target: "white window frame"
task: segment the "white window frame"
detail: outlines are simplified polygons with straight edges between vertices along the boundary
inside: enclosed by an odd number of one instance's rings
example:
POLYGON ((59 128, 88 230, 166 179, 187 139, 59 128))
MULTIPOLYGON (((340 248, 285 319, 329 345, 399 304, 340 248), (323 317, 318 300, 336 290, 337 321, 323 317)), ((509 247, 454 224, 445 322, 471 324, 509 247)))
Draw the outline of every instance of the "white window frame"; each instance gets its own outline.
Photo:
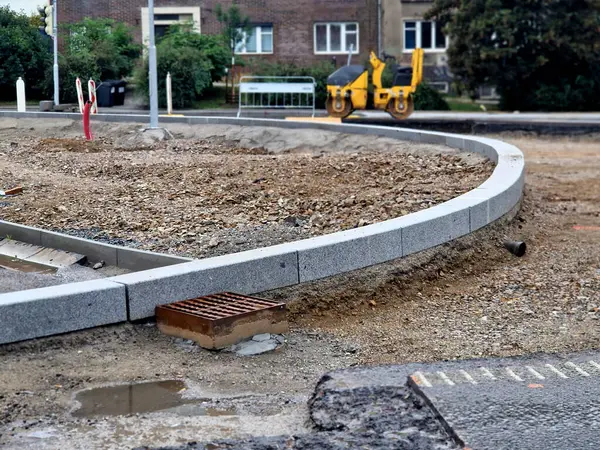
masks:
MULTIPOLYGON (((193 19, 193 29, 200 34, 201 30, 201 11, 200 7, 154 7, 154 15, 192 15, 193 19)), ((147 7, 141 8, 142 36, 144 44, 147 45, 149 38, 149 15, 147 7)), ((178 20, 155 20, 155 25, 170 25, 180 23, 184 23, 178 20)))
POLYGON ((237 55, 249 55, 270 54, 274 54, 274 30, 273 25, 265 26, 264 28, 269 28, 272 30, 269 32, 263 32, 263 25, 258 26, 252 26, 256 35, 256 39, 257 41, 256 45, 257 51, 253 52, 248 52, 246 49, 246 43, 248 36, 244 32, 244 43, 242 44, 241 51, 236 50, 235 53, 237 55), (262 51, 262 34, 271 35, 271 41, 272 39, 271 51, 262 51))
POLYGON ((316 22, 313 27, 314 43, 314 54, 319 55, 334 55, 347 54, 349 52, 342 50, 346 48, 346 35, 350 33, 352 34, 356 33, 356 48, 353 48, 352 54, 358 54, 360 45, 360 27, 358 22, 316 22), (331 25, 337 25, 341 26, 341 50, 331 51, 331 25), (327 31, 326 35, 327 43, 327 50, 323 51, 317 51, 317 26, 322 26, 327 25, 327 31), (346 25, 356 25, 356 32, 350 31, 346 31, 346 25))
MULTIPOLYGON (((421 36, 422 24, 424 22, 431 22, 432 25, 431 30, 431 38, 432 48, 423 48, 425 53, 443 53, 448 49, 449 41, 449 37, 445 35, 445 47, 441 48, 436 48, 436 29, 438 25, 436 21, 430 21, 416 18, 414 19, 404 19, 402 25, 402 30, 403 52, 408 53, 412 52, 415 49, 406 49, 406 33, 407 29, 406 24, 408 22, 415 22, 415 26, 414 30, 416 35, 415 38, 415 42, 416 48, 422 48, 421 36)), ((408 29, 413 31, 413 28, 408 29)))
POLYGON ((441 81, 435 81, 426 83, 435 89, 439 92, 444 94, 448 94, 449 92, 449 82, 441 81), (441 86, 441 89, 439 89, 435 86, 441 86))

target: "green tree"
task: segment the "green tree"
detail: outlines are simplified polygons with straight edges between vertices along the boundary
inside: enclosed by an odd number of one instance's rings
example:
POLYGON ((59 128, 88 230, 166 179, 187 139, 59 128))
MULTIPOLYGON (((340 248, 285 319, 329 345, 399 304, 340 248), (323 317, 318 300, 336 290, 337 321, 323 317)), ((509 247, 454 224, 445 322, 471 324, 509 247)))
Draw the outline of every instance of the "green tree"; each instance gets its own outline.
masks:
POLYGON ((192 25, 188 24, 170 25, 168 32, 162 39, 170 42, 173 47, 179 48, 188 47, 197 49, 202 53, 203 57, 208 59, 212 65, 211 72, 212 81, 220 81, 226 72, 226 68, 229 64, 230 56, 227 46, 222 36, 218 35, 201 34, 195 31, 192 25))
POLYGON ((44 70, 52 65, 52 57, 50 51, 50 40, 42 35, 36 26, 30 24, 30 19, 27 15, 15 12, 6 7, 0 7, 0 99, 7 100, 13 100, 16 96, 15 83, 20 76, 26 82, 27 96, 39 96, 45 82, 44 70))
POLYGON ((131 74, 141 53, 141 45, 134 42, 132 29, 123 23, 108 19, 94 19, 86 18, 81 21, 67 26, 68 32, 66 36, 66 58, 73 56, 78 57, 85 53, 93 56, 99 69, 101 79, 119 79, 131 74))
POLYGON ((450 68, 459 82, 468 91, 473 93, 479 85, 495 85, 501 97, 501 108, 512 110, 597 110, 600 93, 600 0, 435 0, 432 8, 426 16, 445 26, 445 31, 451 37, 448 52, 450 68))
MULTIPOLYGON (((229 58, 228 49, 221 36, 205 35, 196 32, 188 25, 170 26, 168 33, 157 43, 157 57, 158 91, 159 105, 163 108, 166 104, 166 77, 169 72, 172 78, 173 98, 174 108, 187 108, 192 106, 212 84, 212 82, 220 79, 225 73, 225 68, 229 58)), ((142 66, 136 73, 136 84, 140 93, 147 102, 148 100, 148 64, 147 59, 142 66)))
MULTIPOLYGON (((66 26, 64 50, 59 57, 60 96, 61 102, 77 102, 77 96, 75 81, 79 77, 85 87, 89 79, 94 79, 96 82, 126 77, 132 74, 141 52, 141 45, 134 42, 132 29, 126 25, 109 19, 86 19, 66 26)), ((50 97, 52 89, 52 71, 51 66, 46 73, 46 94, 50 97)))
POLYGON ((239 7, 235 4, 230 6, 228 10, 224 10, 220 4, 216 4, 215 13, 218 21, 222 24, 223 28, 222 32, 225 42, 229 44, 230 52, 230 56, 235 56, 235 50, 240 44, 244 42, 245 36, 249 35, 253 31, 251 26, 249 17, 241 13, 239 7))

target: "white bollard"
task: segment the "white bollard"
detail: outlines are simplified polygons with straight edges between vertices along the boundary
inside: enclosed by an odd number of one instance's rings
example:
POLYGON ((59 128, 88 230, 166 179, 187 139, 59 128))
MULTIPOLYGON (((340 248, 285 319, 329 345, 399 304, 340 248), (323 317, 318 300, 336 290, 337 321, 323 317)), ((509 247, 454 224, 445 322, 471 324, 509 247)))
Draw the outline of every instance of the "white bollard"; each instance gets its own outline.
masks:
POLYGON ((20 112, 26 112, 26 103, 25 84, 21 77, 19 77, 16 83, 17 95, 17 111, 20 112))
POLYGON ((166 82, 167 104, 167 113, 168 115, 172 115, 173 111, 172 102, 172 79, 170 73, 167 74, 166 82))
POLYGON ((76 78, 76 87, 78 99, 80 113, 83 114, 84 110, 84 104, 85 106, 83 91, 82 84, 80 78, 76 78))

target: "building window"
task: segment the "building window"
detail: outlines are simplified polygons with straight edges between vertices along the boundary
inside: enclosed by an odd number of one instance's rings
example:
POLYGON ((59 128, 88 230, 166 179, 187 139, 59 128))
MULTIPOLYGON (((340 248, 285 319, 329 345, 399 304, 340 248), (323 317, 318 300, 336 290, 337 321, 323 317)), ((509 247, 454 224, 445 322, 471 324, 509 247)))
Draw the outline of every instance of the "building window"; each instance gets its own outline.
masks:
MULTIPOLYGON (((174 24, 192 23, 193 29, 200 33, 200 7, 154 7, 154 14, 155 36, 157 40, 167 33, 170 26, 174 24)), ((148 8, 141 8, 142 20, 142 32, 144 44, 149 39, 149 19, 148 8)))
POLYGON ((352 54, 359 54, 359 28, 358 23, 317 23, 314 27, 314 48, 316 54, 332 54, 349 53, 351 45, 353 49, 352 54))
POLYGON ((443 94, 448 94, 449 92, 449 83, 447 82, 428 82, 427 84, 439 92, 443 94))
POLYGON ((447 38, 443 33, 440 26, 435 21, 419 21, 413 20, 404 22, 404 50, 409 51, 417 48, 421 48, 425 50, 436 51, 444 51, 447 47, 447 38))
POLYGON ((244 39, 236 46, 235 53, 238 54, 273 54, 273 29, 272 25, 262 25, 253 27, 251 33, 249 34, 244 33, 244 39))

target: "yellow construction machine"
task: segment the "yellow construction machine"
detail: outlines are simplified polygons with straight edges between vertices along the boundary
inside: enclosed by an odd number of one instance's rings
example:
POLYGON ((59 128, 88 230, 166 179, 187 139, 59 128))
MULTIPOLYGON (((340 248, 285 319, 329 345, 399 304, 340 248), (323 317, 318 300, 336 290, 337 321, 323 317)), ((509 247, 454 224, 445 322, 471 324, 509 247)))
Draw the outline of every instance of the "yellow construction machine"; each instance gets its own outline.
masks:
MULTIPOLYGON (((413 51, 411 67, 401 67, 394 62, 392 66, 393 78, 392 88, 382 88, 382 75, 386 66, 386 59, 396 59, 384 53, 384 62, 373 52, 370 53, 370 64, 372 68, 373 102, 375 109, 384 110, 396 119, 403 120, 410 116, 414 110, 414 102, 413 95, 422 80, 423 70, 423 51, 420 47, 413 51)), ((342 67, 328 77, 327 84, 328 93, 326 107, 331 117, 344 118, 350 115, 353 111, 367 109, 369 94, 369 70, 361 65, 348 65, 342 67)))

